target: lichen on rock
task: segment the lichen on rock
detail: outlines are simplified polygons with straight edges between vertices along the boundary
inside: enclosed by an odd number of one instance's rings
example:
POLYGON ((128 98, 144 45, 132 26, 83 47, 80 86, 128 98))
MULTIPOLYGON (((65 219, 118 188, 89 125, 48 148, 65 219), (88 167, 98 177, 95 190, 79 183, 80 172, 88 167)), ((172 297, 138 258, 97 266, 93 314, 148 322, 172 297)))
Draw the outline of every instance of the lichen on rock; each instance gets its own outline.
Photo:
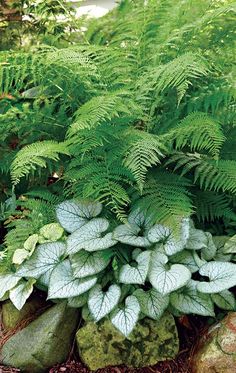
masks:
POLYGON ((158 322, 147 318, 141 320, 134 329, 129 338, 125 338, 112 324, 108 319, 97 324, 93 322, 88 322, 78 331, 76 336, 79 353, 82 360, 91 370, 96 370, 111 365, 119 365, 124 364, 133 367, 141 367, 153 365, 160 361, 173 358, 178 354, 179 344, 177 331, 174 319, 170 314, 166 313, 158 322))

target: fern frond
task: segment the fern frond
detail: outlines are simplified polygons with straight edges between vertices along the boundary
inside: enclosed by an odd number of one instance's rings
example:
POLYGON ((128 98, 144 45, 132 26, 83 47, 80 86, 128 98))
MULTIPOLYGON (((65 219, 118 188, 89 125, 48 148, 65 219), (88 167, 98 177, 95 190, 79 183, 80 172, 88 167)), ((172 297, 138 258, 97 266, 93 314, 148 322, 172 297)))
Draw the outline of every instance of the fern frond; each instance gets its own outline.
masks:
MULTIPOLYGON (((132 173, 137 183, 141 193, 142 193, 146 176, 148 169, 153 166, 161 163, 161 160, 164 156, 164 152, 166 149, 161 140, 161 139, 156 136, 140 131, 139 133, 139 139, 133 142, 125 156, 124 164, 132 173)), ((137 130, 135 134, 137 135, 137 130)))
POLYGON ((179 222, 179 217, 188 216, 193 212, 193 206, 188 189, 191 184, 187 179, 179 177, 170 173, 166 170, 158 170, 152 174, 145 184, 142 196, 134 195, 134 205, 147 212, 154 222, 158 222, 169 225, 175 228, 175 227, 179 222))
POLYGON ((136 104, 132 101, 131 94, 126 91, 120 91, 116 92, 113 92, 102 96, 94 97, 79 108, 75 114, 75 120, 72 124, 68 132, 69 136, 76 134, 79 130, 86 129, 90 129, 100 124, 105 121, 110 121, 112 118, 117 117, 122 114, 132 116, 138 113, 140 114, 140 110, 136 104))
POLYGON ((11 176, 13 184, 14 185, 18 184, 21 178, 27 175, 32 171, 36 169, 36 167, 47 167, 47 160, 52 160, 56 161, 59 160, 59 154, 64 154, 69 155, 67 143, 60 143, 53 141, 44 141, 42 142, 37 142, 26 146, 19 151, 16 156, 11 165, 11 176))
POLYGON ((193 80, 207 75, 209 69, 206 62, 203 58, 196 54, 191 52, 184 54, 167 63, 153 68, 152 66, 143 76, 143 77, 138 84, 141 91, 144 89, 147 92, 154 92, 156 96, 162 92, 168 90, 166 89, 175 88, 177 93, 178 103, 180 103, 188 88, 192 83, 193 80))
POLYGON ((32 199, 38 199, 42 201, 42 204, 44 200, 45 202, 50 204, 50 205, 54 206, 58 204, 63 201, 63 196, 61 195, 59 196, 52 193, 46 188, 33 188, 35 189, 31 190, 24 194, 25 196, 30 197, 30 201, 32 199))
POLYGON ((226 160, 222 160, 216 161, 212 159, 209 159, 202 155, 198 154, 189 154, 179 153, 172 156, 165 165, 174 164, 174 169, 175 171, 182 168, 181 175, 184 175, 190 172, 193 176, 194 182, 195 183, 199 182, 200 188, 206 190, 229 192, 235 195, 236 191, 236 161, 226 160))
POLYGON ((177 127, 170 131, 167 135, 167 141, 171 140, 174 141, 174 147, 178 150, 188 146, 191 151, 200 151, 205 150, 209 152, 213 157, 218 156, 222 145, 225 140, 225 137, 221 128, 221 124, 206 114, 197 112, 195 113, 191 113, 178 124, 177 127))
POLYGON ((236 214, 230 205, 230 199, 228 196, 207 191, 197 191, 194 200, 196 208, 196 215, 199 220, 203 222, 207 221, 210 222, 220 218, 224 218, 230 220, 236 220, 236 214))

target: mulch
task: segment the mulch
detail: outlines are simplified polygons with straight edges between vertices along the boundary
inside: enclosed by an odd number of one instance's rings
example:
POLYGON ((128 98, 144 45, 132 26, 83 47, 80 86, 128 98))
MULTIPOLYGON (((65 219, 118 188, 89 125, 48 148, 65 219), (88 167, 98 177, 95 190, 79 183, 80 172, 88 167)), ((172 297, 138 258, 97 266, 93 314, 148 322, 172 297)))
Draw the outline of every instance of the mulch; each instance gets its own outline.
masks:
MULTIPOLYGON (((178 355, 175 359, 161 362, 154 366, 137 369, 132 368, 128 368, 124 366, 110 367, 104 369, 100 369, 95 373, 192 373, 191 366, 192 358, 201 336, 207 329, 206 318, 191 316, 184 316, 176 321, 180 340, 180 351, 178 355)), ((75 350, 73 348, 68 359, 68 361, 63 364, 59 364, 51 368, 48 373, 91 373, 89 369, 79 360, 75 350)), ((0 373, 20 373, 20 370, 8 367, 0 366, 0 373)))

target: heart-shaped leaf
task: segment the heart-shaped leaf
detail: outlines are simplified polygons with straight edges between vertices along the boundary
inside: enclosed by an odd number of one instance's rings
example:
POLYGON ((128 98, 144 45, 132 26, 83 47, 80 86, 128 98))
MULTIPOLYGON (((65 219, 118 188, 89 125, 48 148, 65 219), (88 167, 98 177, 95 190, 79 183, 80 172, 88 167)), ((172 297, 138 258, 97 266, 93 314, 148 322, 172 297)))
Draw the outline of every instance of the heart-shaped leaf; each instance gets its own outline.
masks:
POLYGON ((125 307, 121 309, 116 309, 112 312, 111 321, 114 326, 126 337, 128 337, 133 330, 138 320, 140 311, 140 306, 138 301, 136 297, 134 296, 128 296, 125 301, 125 307))
POLYGON ((191 273, 188 268, 183 265, 179 264, 175 264, 171 265, 169 269, 167 267, 168 257, 165 255, 157 251, 154 251, 151 258, 151 264, 149 276, 150 281, 153 287, 159 292, 164 295, 169 293, 182 287, 187 284, 191 277, 191 273))
POLYGON ((72 308, 78 308, 82 307, 87 303, 88 299, 88 292, 84 293, 78 296, 74 297, 68 298, 68 306, 72 308))
POLYGON ((4 295, 5 293, 11 289, 16 286, 20 279, 20 277, 13 273, 8 273, 4 274, 0 274, 0 300, 4 295))
POLYGON ((154 243, 163 242, 164 246, 165 252, 168 255, 173 255, 178 252, 182 251, 184 247, 184 245, 189 237, 189 233, 190 229, 189 219, 186 218, 181 220, 181 230, 179 236, 179 238, 175 237, 174 236, 169 228, 165 226, 158 224, 154 225, 149 231, 148 234, 148 238, 150 242, 154 243))
POLYGON ((65 201, 58 205, 56 211, 57 217, 59 222, 62 226, 67 231, 71 233, 80 228, 89 221, 92 217, 96 217, 101 213, 102 209, 102 205, 98 202, 85 202, 65 201))
POLYGON ((233 254, 227 254, 224 252, 225 248, 225 245, 229 238, 228 236, 214 236, 213 239, 213 241, 217 249, 216 256, 215 254, 214 260, 222 262, 227 262, 232 260, 232 258, 233 254))
POLYGON ((104 269, 106 268, 110 261, 111 255, 111 251, 107 250, 107 255, 104 255, 106 251, 90 252, 83 250, 81 250, 81 251, 71 256, 70 261, 71 259, 72 268, 74 275, 74 277, 79 278, 81 278, 99 273, 100 272, 104 269))
POLYGON ((171 230, 169 228, 159 224, 155 224, 148 232, 148 238, 150 242, 155 243, 162 242, 166 242, 168 238, 169 238, 171 234, 171 230))
POLYGON ((170 256, 182 251, 184 249, 184 245, 182 240, 180 239, 176 239, 172 236, 171 236, 166 240, 168 241, 164 244, 164 248, 166 255, 170 256))
POLYGON ((207 241, 207 247, 202 249, 201 252, 201 257, 206 260, 208 261, 213 259, 215 257, 217 250, 217 249, 213 241, 212 236, 209 232, 205 232, 205 234, 207 241))
POLYGON ((189 238, 186 243, 186 247, 187 249, 196 250, 200 250, 206 248, 207 248, 207 238, 204 232, 198 229, 192 228, 190 228, 189 237, 189 238))
POLYGON ((210 297, 206 294, 200 293, 197 289, 197 282, 191 280, 182 290, 181 292, 175 292, 170 295, 170 301, 172 305, 183 314, 188 314, 192 313, 204 316, 215 316, 214 310, 214 306, 212 301, 210 297))
POLYGON ((96 322, 98 321, 110 313, 115 307, 118 303, 121 295, 121 291, 119 286, 117 285, 111 285, 107 291, 105 292, 102 291, 102 287, 100 285, 96 285, 93 289, 91 289, 89 293, 88 304, 89 309, 93 317, 96 322))
POLYGON ((167 295, 160 294, 157 290, 153 289, 150 290, 145 292, 145 291, 141 289, 137 289, 132 295, 136 296, 139 302, 141 308, 141 312, 145 315, 155 320, 159 320, 165 310, 168 306, 169 302, 169 296, 167 295))
POLYGON ((138 225, 138 227, 139 227, 146 230, 146 229, 150 228, 151 223, 150 218, 147 217, 140 209, 136 209, 129 214, 128 219, 128 223, 132 225, 138 225))
POLYGON ((213 261, 205 264, 200 268, 199 273, 203 276, 208 276, 211 282, 199 282, 197 287, 200 292, 207 293, 218 293, 224 290, 226 290, 236 285, 236 264, 232 263, 224 262, 213 262, 213 261))
POLYGON ((57 265, 57 266, 52 272, 49 283, 48 294, 48 299, 66 298, 78 296, 84 293, 90 289, 96 284, 97 278, 95 277, 89 277, 82 279, 76 279, 74 278, 71 266, 69 260, 66 260, 57 265))
POLYGON ((184 250, 182 251, 177 253, 169 258, 170 262, 176 264, 182 264, 185 266, 193 273, 197 272, 199 268, 196 263, 194 259, 193 252, 189 250, 184 250))
POLYGON ((233 310, 234 312, 236 309, 236 301, 235 297, 233 293, 227 290, 222 291, 222 292, 214 294, 211 295, 213 302, 221 309, 227 310, 229 311, 233 310))
POLYGON ((137 266, 136 267, 130 266, 132 265, 127 264, 121 267, 119 278, 120 283, 131 284, 144 284, 148 273, 151 253, 150 251, 145 251, 141 253, 136 257, 137 266))
POLYGON ((36 281, 35 279, 31 279, 27 281, 23 280, 21 280, 19 284, 11 290, 10 289, 9 296, 10 300, 11 300, 15 307, 19 310, 21 310, 24 305, 26 301, 29 297, 33 291, 33 286, 36 281))
POLYGON ((48 243, 44 244, 38 246, 29 260, 28 260, 20 266, 16 274, 23 277, 32 277, 37 279, 43 274, 48 271, 50 271, 60 262, 62 257, 65 255, 66 249, 66 244, 59 242, 52 243, 48 243))
POLYGON ((83 249, 89 251, 93 251, 104 250, 113 246, 118 242, 112 238, 112 233, 108 233, 103 236, 102 234, 109 228, 109 223, 106 219, 100 218, 93 219, 85 225, 78 229, 68 237, 67 242, 67 250, 69 254, 73 254, 83 249))
POLYGON ((140 235, 141 231, 141 228, 136 224, 124 224, 117 227, 116 227, 113 233, 113 238, 123 243, 138 247, 147 247, 151 245, 146 235, 140 235))

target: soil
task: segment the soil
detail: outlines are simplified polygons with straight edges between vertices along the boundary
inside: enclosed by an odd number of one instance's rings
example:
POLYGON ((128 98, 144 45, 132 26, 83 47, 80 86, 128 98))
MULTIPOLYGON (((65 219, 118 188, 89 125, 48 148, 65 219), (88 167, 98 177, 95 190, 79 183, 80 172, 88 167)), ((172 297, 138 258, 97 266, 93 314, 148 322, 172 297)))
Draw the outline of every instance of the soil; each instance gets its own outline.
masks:
MULTIPOLYGON (((184 316, 176 320, 180 339, 180 351, 178 355, 175 359, 159 363, 155 366, 138 369, 132 369, 124 366, 110 367, 98 370, 96 373, 191 373, 191 365, 192 357, 196 348, 201 335, 205 332, 208 327, 206 318, 191 316, 184 316)), ((48 373, 91 373, 82 362, 77 358, 76 352, 73 347, 67 362, 51 368, 48 373)), ((12 368, 0 366, 0 373, 20 373, 20 370, 12 368)))

